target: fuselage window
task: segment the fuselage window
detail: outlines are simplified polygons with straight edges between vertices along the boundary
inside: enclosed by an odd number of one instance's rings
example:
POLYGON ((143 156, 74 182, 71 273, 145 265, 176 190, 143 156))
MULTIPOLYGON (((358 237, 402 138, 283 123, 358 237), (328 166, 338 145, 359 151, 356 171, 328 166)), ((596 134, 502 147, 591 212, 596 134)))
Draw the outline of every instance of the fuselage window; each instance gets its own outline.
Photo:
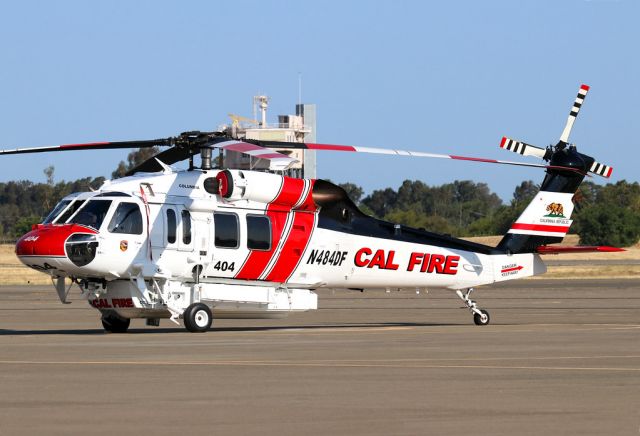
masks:
POLYGON ((137 204, 128 202, 124 202, 119 204, 108 226, 108 231, 112 233, 137 234, 142 234, 143 227, 142 222, 142 215, 137 204))
POLYGON ((167 242, 170 244, 174 244, 176 241, 176 234, 177 230, 176 217, 175 211, 172 209, 166 209, 167 225, 167 242))
POLYGON ((238 215, 231 213, 214 213, 215 239, 215 246, 218 248, 237 248, 239 239, 239 226, 238 215))
POLYGON ((260 215, 246 215, 247 229, 247 248, 251 250, 265 250, 267 251, 271 249, 271 226, 269 217, 260 215))
POLYGON ((191 230, 191 217, 189 211, 183 209, 181 213, 182 223, 182 236, 183 244, 188 245, 190 244, 192 239, 191 230))
POLYGON ((112 202, 111 200, 89 200, 69 222, 83 225, 91 227, 97 230, 99 229, 107 213, 112 202))

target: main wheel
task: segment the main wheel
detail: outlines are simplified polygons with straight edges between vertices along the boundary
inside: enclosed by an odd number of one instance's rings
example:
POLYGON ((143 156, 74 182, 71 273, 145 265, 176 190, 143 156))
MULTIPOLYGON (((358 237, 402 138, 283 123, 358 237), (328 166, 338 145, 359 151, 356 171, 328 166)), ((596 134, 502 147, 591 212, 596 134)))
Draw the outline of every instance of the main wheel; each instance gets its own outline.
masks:
POLYGON ((202 303, 194 303, 186 308, 183 314, 183 321, 186 329, 191 332, 206 332, 210 327, 213 320, 211 311, 208 306, 202 303))
POLYGON ((475 313, 474 314, 474 323, 479 326, 488 325, 490 321, 490 317, 488 311, 484 310, 480 310, 481 314, 475 313))
POLYGON ((130 325, 130 319, 122 317, 114 313, 103 314, 101 320, 104 330, 111 333, 126 333, 130 325))

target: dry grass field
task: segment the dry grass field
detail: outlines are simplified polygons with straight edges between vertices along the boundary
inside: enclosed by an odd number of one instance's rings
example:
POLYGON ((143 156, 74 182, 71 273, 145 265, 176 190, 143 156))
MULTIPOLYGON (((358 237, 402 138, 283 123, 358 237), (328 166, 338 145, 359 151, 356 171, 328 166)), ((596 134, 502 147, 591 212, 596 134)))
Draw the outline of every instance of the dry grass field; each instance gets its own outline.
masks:
MULTIPOLYGON (((629 278, 640 277, 640 243, 621 252, 613 253, 578 253, 559 255, 549 255, 544 257, 545 261, 552 261, 547 274, 535 278, 581 279, 600 278, 629 278), (573 265, 552 265, 555 260, 572 261, 573 265), (607 261, 606 264, 593 264, 593 261, 607 261)), ((0 285, 52 284, 49 276, 31 269, 21 264, 15 255, 13 244, 0 244, 0 285)), ((473 241, 489 245, 496 245, 502 236, 467 238, 473 241)), ((578 238, 574 235, 569 235, 564 241, 562 245, 578 245, 578 238)))
POLYGON ((51 284, 51 279, 46 275, 25 266, 19 261, 14 252, 14 246, 10 244, 0 244, 0 286, 2 285, 51 284))

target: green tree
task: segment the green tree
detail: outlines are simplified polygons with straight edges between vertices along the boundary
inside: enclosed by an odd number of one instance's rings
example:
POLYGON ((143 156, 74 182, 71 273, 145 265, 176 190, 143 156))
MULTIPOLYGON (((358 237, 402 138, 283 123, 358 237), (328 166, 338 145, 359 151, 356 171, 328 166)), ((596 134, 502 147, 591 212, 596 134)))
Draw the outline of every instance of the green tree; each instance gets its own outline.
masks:
POLYGON ((515 188, 511 202, 512 205, 517 206, 523 204, 529 204, 533 199, 539 190, 539 185, 530 180, 523 182, 515 188))
POLYGON ((349 197, 356 205, 359 204, 362 197, 364 193, 363 189, 359 186, 349 182, 345 183, 338 184, 346 192, 349 197))
POLYGON ((639 241, 640 237, 640 215, 627 207, 611 205, 612 204, 597 204, 583 211, 580 216, 580 221, 579 232, 581 244, 590 245, 609 245, 621 247, 631 246, 639 241))
POLYGON ((43 171, 46 177, 48 185, 53 186, 54 184, 54 176, 55 168, 52 164, 43 171))
POLYGON ((41 221, 41 217, 37 215, 29 215, 31 216, 22 217, 17 220, 13 228, 13 236, 17 238, 27 233, 31 230, 33 225, 38 223, 41 221))
POLYGON ((604 245, 627 246, 637 243, 640 238, 640 186, 637 182, 631 183, 623 180, 613 184, 608 184, 602 187, 588 183, 581 186, 581 191, 585 197, 591 197, 589 203, 582 201, 581 206, 576 212, 574 227, 580 238, 581 244, 594 245, 604 245))
POLYGON ((362 200, 362 203, 366 205, 377 217, 383 217, 394 207, 397 200, 397 194, 392 188, 387 188, 383 190, 377 190, 362 200))

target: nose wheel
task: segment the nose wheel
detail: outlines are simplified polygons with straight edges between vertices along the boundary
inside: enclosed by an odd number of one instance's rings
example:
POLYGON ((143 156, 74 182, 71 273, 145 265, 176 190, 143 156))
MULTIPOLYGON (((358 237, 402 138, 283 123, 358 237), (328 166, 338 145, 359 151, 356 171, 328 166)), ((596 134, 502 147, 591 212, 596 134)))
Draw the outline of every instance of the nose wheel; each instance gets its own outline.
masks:
POLYGON ((490 320, 490 317, 488 311, 480 309, 480 313, 474 313, 474 322, 475 324, 480 326, 489 324, 490 320))
POLYGON ((474 321, 475 324, 481 326, 489 324, 490 320, 489 312, 485 310, 478 308, 476 302, 469 297, 474 288, 469 288, 465 294, 461 290, 457 290, 456 293, 462 300, 465 304, 465 305, 473 315, 474 321))

